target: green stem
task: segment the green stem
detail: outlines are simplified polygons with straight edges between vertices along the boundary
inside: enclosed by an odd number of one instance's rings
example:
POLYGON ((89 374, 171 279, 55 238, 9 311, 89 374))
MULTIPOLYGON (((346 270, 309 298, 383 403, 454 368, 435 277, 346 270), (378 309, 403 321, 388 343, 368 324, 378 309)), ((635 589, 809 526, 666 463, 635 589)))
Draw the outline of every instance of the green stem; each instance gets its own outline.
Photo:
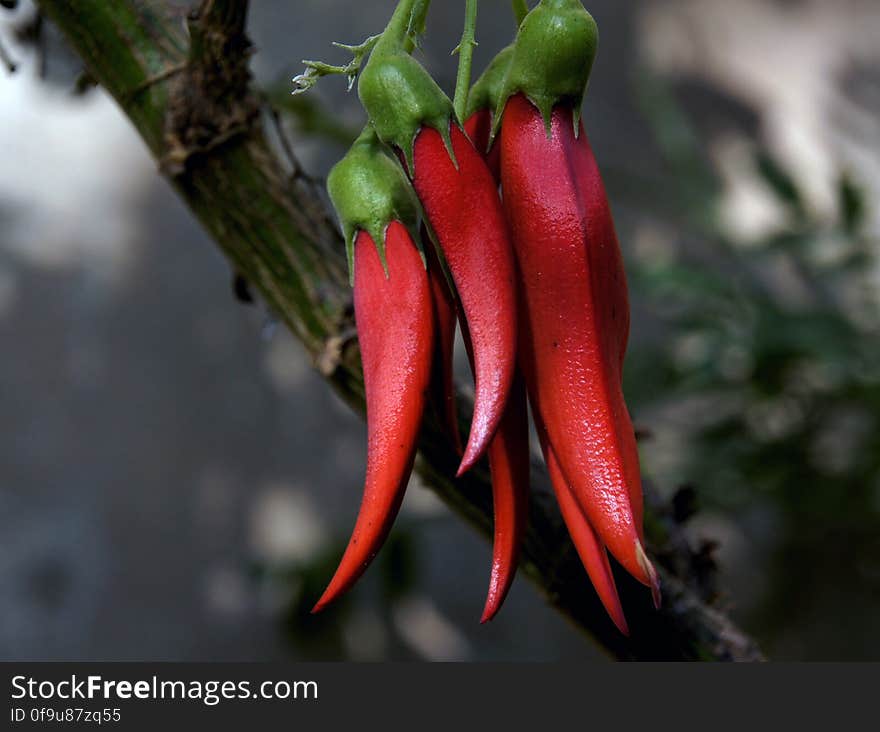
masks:
POLYGON ((412 13, 410 27, 410 36, 405 40, 404 48, 408 53, 412 53, 416 46, 415 37, 421 35, 425 32, 426 24, 426 18, 430 5, 430 0, 418 0, 412 13))
POLYGON ((526 0, 512 0, 512 7, 517 20, 517 24, 520 25, 529 12, 529 8, 526 0))
POLYGON ((412 43, 410 33, 415 12, 426 12, 427 8, 425 0, 400 0, 380 39, 373 51, 373 56, 377 57, 383 55, 397 52, 403 49, 409 51, 412 43))
POLYGON ((464 122, 464 117, 466 111, 471 78, 473 51, 476 44, 475 35, 477 12, 477 0, 466 0, 465 22, 462 37, 458 48, 459 56, 459 62, 453 107, 460 122, 464 122))

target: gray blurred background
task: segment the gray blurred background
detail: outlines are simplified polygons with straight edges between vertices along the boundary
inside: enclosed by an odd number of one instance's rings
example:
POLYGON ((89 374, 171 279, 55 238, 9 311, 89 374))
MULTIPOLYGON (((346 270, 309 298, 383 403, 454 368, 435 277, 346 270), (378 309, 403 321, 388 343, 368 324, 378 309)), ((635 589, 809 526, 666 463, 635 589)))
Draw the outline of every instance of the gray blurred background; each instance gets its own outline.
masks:
MULTIPOLYGON (((491 548, 418 484, 412 485, 391 543, 345 604, 316 619, 307 614, 340 554, 358 506, 365 452, 365 427, 326 387, 299 346, 260 305, 245 306, 233 298, 230 267, 163 181, 125 118, 100 90, 74 94, 79 67, 51 26, 33 44, 33 7, 24 2, 15 12, 0 11, 0 39, 20 69, 0 76, 0 651, 2 659, 251 660, 288 659, 602 659, 601 652, 553 612, 527 582, 519 579, 496 621, 479 626, 491 548)), ((880 654, 880 272, 878 256, 880 157, 880 5, 874 0, 641 0, 590 0, 602 39, 583 115, 615 209, 635 303, 626 390, 637 424, 652 435, 641 445, 644 470, 666 494, 690 485, 701 508, 689 525, 695 542, 710 539, 725 591, 720 603, 777 659, 876 659, 880 654)), ((388 0, 261 1, 250 4, 255 78, 284 106, 298 155, 310 172, 323 176, 345 149, 341 141, 363 122, 356 98, 340 79, 325 79, 305 98, 289 99, 289 78, 302 70, 301 58, 344 62, 330 41, 353 43, 381 30, 394 4, 388 0)), ((422 58, 450 93, 463 3, 435 2, 422 58)), ((482 0, 475 65, 480 68, 512 37, 513 25, 506 0, 482 0)))

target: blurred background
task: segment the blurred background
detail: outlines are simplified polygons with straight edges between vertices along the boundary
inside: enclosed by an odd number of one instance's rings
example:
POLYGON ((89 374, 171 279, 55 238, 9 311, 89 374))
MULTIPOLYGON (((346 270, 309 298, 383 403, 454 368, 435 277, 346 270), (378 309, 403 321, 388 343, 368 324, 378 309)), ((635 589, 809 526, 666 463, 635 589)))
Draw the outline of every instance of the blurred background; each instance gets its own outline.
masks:
MULTIPOLYGON (((411 486, 392 540, 356 590, 335 610, 313 619, 308 612, 341 553, 357 509, 365 456, 365 426, 324 385, 301 349, 261 306, 236 301, 229 266, 162 179, 133 130, 105 93, 78 84, 81 68, 56 31, 24 3, 0 12, 0 42, 17 69, 0 80, 0 659, 236 660, 309 659, 602 660, 602 652, 554 613, 526 580, 518 580, 499 618, 484 628, 478 622, 488 579, 490 547, 418 484, 411 486)), ((637 426, 649 435, 641 444, 644 471, 664 494, 692 486, 700 508, 688 527, 695 541, 712 541, 721 570, 722 606, 777 660, 880 658, 880 191, 880 5, 874 0, 589 0, 602 37, 583 116, 607 183, 630 278, 634 313, 625 389, 637 426)), ((356 43, 381 29, 394 6, 390 0, 303 0, 295 4, 263 0, 250 4, 255 78, 283 109, 300 158, 311 173, 324 176, 363 120, 342 78, 328 78, 306 96, 290 98, 290 77, 302 71, 301 58, 345 62, 330 41, 356 43)), ((450 92, 463 3, 434 3, 422 59, 450 92)), ((478 67, 510 40, 514 28, 506 0, 480 2, 478 67)), ((184 18, 181 2, 165 4, 184 18)))

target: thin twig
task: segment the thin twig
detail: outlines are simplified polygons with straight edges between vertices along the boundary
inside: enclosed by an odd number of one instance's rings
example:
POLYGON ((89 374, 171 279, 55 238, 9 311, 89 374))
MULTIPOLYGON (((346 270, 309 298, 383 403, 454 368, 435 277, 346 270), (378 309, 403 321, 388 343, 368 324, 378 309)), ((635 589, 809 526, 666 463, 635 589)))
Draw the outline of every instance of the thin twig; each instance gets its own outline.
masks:
POLYGON ((473 50, 476 45, 475 36, 477 13, 477 0, 466 0, 465 21, 461 40, 456 50, 459 54, 459 61, 453 106, 460 122, 464 122, 469 93, 472 69, 473 50))

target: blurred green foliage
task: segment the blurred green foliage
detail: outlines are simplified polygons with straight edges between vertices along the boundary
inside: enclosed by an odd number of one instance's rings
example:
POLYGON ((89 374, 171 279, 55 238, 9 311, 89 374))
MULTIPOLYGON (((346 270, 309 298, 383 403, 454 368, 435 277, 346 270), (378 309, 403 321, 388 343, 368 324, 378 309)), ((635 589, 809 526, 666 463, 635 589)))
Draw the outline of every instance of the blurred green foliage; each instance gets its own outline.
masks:
MULTIPOLYGON (((806 657, 875 658, 880 651, 876 620, 880 613, 880 247, 865 229, 866 200, 857 184, 844 171, 838 181, 839 215, 835 222, 822 221, 810 211, 797 181, 755 140, 754 173, 782 210, 784 221, 762 240, 744 245, 733 240, 718 214, 722 186, 702 152, 708 143, 698 138, 667 85, 653 77, 638 85, 637 97, 666 165, 662 184, 652 186, 650 219, 662 226, 673 242, 658 256, 629 257, 632 295, 650 312, 652 337, 637 340, 627 362, 626 393, 635 415, 650 415, 648 426, 659 433, 674 423, 682 453, 651 474, 662 485, 681 481, 696 484, 704 507, 718 509, 736 521, 748 540, 768 547, 753 570, 767 589, 744 624, 763 638, 772 658, 775 641, 789 635, 805 639, 798 651, 806 657)), ((621 184, 623 193, 640 187, 621 184)))

